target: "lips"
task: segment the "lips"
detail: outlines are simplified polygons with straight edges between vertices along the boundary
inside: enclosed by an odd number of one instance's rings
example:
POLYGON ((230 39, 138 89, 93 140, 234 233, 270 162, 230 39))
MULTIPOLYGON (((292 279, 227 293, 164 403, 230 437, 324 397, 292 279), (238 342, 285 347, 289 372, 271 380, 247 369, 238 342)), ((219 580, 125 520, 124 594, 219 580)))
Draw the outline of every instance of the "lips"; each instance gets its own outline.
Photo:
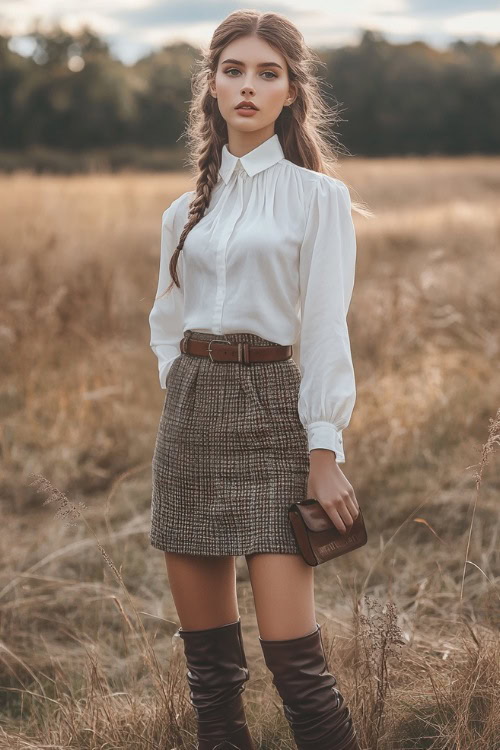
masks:
POLYGON ((243 101, 236 105, 235 109, 239 109, 241 108, 257 110, 258 108, 252 102, 248 101, 243 101))

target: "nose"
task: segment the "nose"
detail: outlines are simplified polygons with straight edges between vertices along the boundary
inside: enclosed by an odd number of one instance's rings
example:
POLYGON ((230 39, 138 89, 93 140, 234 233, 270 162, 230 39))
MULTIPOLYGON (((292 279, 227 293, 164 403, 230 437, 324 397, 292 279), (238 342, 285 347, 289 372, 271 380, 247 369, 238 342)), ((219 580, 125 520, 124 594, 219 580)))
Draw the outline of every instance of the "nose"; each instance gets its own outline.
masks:
POLYGON ((255 94, 255 90, 253 86, 248 85, 241 87, 241 91, 242 95, 249 94, 249 95, 253 95, 255 94))

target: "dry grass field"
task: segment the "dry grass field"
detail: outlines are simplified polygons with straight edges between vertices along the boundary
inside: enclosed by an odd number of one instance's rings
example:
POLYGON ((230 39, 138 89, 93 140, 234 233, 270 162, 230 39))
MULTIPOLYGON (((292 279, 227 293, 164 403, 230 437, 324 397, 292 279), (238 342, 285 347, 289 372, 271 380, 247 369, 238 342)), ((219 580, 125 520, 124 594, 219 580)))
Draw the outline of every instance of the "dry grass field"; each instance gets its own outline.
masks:
MULTIPOLYGON (((172 636, 179 625, 167 581, 163 554, 149 546, 151 455, 165 392, 160 389, 155 358, 149 348, 148 314, 156 291, 161 215, 172 199, 191 186, 184 174, 133 174, 56 177, 19 174, 0 177, 0 359, 0 745, 1 749, 182 750, 193 747, 194 720, 188 700, 180 639, 172 636)), ((376 214, 371 220, 354 213, 358 242, 357 279, 348 318, 357 380, 357 402, 345 439, 347 463, 342 466, 363 508, 370 541, 364 548, 316 569, 316 600, 331 666, 355 718, 364 750, 494 750, 500 748, 500 524, 499 512, 500 376, 500 158, 351 160, 340 165, 339 175, 376 214)), ((294 745, 262 658, 245 560, 238 558, 238 586, 241 618, 251 676, 245 695, 251 730, 260 749, 290 750, 294 745)))

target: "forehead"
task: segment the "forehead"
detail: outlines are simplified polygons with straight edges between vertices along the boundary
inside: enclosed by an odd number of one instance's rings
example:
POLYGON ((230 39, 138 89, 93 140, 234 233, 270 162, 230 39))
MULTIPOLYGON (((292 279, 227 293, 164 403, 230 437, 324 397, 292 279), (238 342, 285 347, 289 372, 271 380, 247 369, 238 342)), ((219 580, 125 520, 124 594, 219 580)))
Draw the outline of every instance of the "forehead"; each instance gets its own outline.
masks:
POLYGON ((248 35, 234 40, 225 47, 222 52, 219 59, 221 63, 228 57, 237 59, 246 65, 256 65, 263 62, 269 62, 273 61, 279 63, 284 69, 286 64, 283 55, 265 40, 253 35, 248 35))

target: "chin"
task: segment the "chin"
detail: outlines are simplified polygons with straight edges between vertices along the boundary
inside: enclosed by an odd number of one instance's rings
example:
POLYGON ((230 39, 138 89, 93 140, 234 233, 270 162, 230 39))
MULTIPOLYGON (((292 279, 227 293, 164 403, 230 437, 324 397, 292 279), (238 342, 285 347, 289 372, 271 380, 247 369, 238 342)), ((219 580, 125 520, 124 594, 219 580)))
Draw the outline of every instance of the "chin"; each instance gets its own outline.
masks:
POLYGON ((243 117, 236 115, 233 116, 228 120, 235 129, 245 130, 253 130, 266 128, 266 127, 274 122, 274 120, 270 119, 263 120, 261 110, 251 117, 243 117))

